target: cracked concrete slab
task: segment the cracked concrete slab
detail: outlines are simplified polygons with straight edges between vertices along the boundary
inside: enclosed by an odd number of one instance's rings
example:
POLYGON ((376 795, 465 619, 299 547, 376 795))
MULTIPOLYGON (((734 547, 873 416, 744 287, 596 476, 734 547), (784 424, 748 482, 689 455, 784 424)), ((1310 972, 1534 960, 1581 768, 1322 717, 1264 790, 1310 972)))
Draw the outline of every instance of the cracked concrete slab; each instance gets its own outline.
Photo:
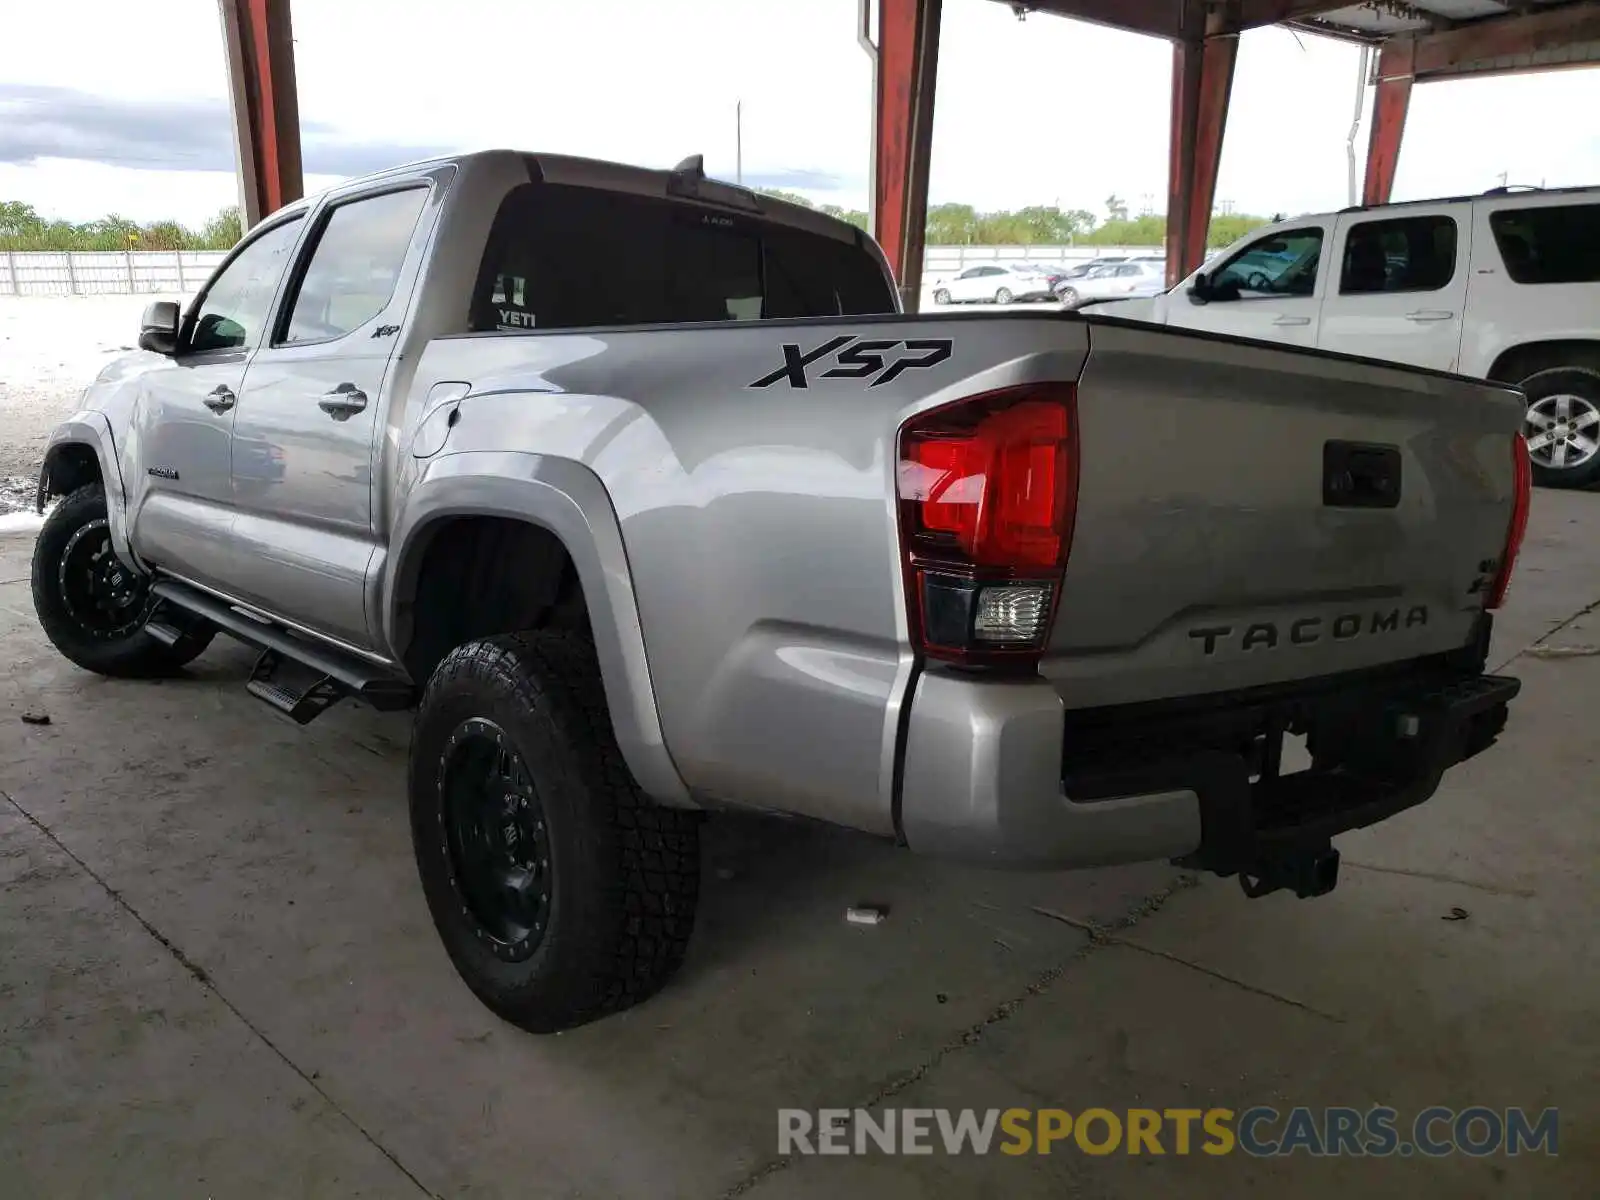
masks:
MULTIPOLYGON (((357 1132, 364 1130, 431 1193, 455 1196, 993 1196, 1250 1194, 1564 1197, 1597 1175, 1591 1144, 1574 1134, 1558 1161, 1347 1162, 1177 1158, 881 1159, 775 1162, 777 1108, 935 1103, 958 1107, 1276 1102, 1557 1104, 1595 1127, 1595 1041, 1582 1020, 1595 995, 1593 757, 1582 721, 1600 686, 1594 657, 1515 662, 1528 684, 1504 746, 1458 772, 1424 808, 1343 843, 1355 863, 1326 900, 1246 902, 1228 881, 1172 891, 1180 872, 1163 865, 1070 875, 992 874, 925 862, 866 838, 795 823, 731 817, 712 823, 702 916, 682 978, 645 1007, 562 1037, 535 1039, 495 1021, 456 980, 430 926, 411 864, 402 781, 408 721, 341 705, 306 730, 275 717, 242 691, 251 652, 221 639, 184 679, 156 684, 101 680, 70 667, 43 642, 24 582, 0 583, 0 787, 204 975, 204 985, 35 829, 32 851, 64 872, 47 893, 9 879, 0 910, 0 1022, 33 1021, 15 1041, 52 1071, 0 1075, 0 1178, 26 1180, 36 1195, 188 1195, 202 1174, 215 1195, 404 1195, 413 1185, 357 1132), (137 1026, 143 1058, 110 1053, 131 1023, 110 998, 192 1016, 137 1026), (882 926, 846 925, 845 908, 863 902, 888 907, 882 926), (49 711, 50 726, 23 725, 22 709, 49 711)), ((1582 611, 1600 598, 1600 559, 1583 551, 1594 498, 1540 492, 1521 573, 1496 637, 1499 658, 1541 639, 1600 641, 1582 611)), ((28 540, 0 537, 0 580, 26 581, 28 540)))

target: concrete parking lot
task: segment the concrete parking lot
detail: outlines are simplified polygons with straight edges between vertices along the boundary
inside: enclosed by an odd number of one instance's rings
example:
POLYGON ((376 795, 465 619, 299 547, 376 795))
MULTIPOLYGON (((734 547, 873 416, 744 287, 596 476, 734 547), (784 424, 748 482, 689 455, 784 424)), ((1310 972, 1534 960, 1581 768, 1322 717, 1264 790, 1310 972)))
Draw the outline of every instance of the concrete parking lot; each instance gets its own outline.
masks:
POLYGON ((681 978, 647 1006, 565 1035, 539 1039, 497 1022, 458 982, 434 936, 414 874, 405 818, 406 719, 342 706, 302 731, 245 694, 250 652, 222 638, 182 680, 137 684, 94 678, 55 656, 35 624, 27 580, 30 537, 0 538, 0 1186, 4 1197, 895 1197, 1594 1196, 1600 1169, 1600 956, 1594 936, 1600 842, 1593 721, 1600 690, 1600 558, 1591 550, 1600 497, 1542 492, 1495 657, 1527 685, 1500 746, 1454 773, 1431 803, 1344 841, 1344 881, 1329 898, 1244 900, 1235 884, 1154 866, 1068 875, 989 874, 928 863, 863 837, 753 818, 712 822, 701 921, 681 978), (1129 1155, 1089 1156, 1065 1143, 1048 1156, 805 1158, 778 1155, 778 1108, 1246 1107, 1264 1105, 1560 1107, 1560 1156, 1339 1159, 1129 1155), (845 924, 847 905, 886 904, 889 920, 870 929, 845 924))

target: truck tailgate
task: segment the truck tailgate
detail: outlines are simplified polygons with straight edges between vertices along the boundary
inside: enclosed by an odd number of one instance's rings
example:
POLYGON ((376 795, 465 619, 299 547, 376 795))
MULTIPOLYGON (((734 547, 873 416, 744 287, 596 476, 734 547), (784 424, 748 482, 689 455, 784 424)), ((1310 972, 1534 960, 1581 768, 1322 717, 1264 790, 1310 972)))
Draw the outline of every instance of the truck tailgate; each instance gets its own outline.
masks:
POLYGON ((1369 362, 1151 328, 1091 322, 1090 353, 1078 388, 1080 479, 1074 535, 1049 650, 1040 668, 1072 709, 1238 689, 1370 667, 1452 650, 1469 642, 1506 539, 1513 503, 1513 435, 1522 422, 1522 397, 1500 386, 1369 362))

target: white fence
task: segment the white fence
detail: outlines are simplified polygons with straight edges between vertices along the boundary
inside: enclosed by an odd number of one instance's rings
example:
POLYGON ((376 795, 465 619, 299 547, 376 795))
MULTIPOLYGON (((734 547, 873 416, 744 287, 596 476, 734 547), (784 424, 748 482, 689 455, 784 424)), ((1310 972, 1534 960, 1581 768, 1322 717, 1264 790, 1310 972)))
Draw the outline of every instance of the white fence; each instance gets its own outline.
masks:
POLYGON ((160 251, 44 252, 0 251, 0 296, 154 293, 184 295, 194 291, 226 256, 224 251, 160 251))
MULTIPOLYGON (((0 251, 0 295, 50 295, 146 293, 186 295, 196 290, 223 259, 224 251, 33 252, 0 251)), ((925 253, 924 284, 945 279, 974 264, 993 261, 1082 262, 1107 254, 1162 254, 1162 247, 970 246, 928 246, 925 253)))

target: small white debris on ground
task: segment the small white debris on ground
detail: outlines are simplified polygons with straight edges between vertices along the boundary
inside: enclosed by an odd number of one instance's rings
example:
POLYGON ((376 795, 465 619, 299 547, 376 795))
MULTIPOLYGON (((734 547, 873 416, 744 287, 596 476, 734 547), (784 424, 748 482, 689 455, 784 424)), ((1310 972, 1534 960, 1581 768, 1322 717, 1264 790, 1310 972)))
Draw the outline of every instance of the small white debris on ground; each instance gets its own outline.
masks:
POLYGON ((886 919, 887 913, 885 909, 874 906, 857 906, 847 909, 846 919, 848 923, 862 925, 876 925, 881 923, 886 919))

